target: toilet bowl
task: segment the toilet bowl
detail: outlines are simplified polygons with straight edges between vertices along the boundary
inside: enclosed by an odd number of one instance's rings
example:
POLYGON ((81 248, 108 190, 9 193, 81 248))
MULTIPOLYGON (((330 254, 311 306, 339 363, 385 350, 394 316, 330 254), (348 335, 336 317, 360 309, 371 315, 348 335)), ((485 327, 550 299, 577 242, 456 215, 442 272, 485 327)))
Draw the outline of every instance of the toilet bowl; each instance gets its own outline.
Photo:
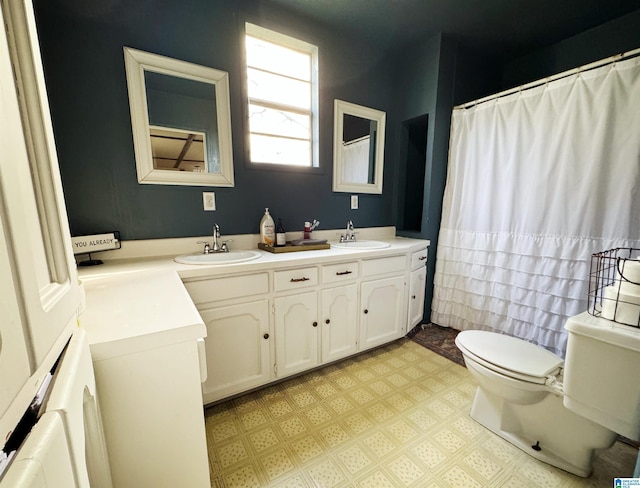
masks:
POLYGON ((455 343, 462 353, 468 370, 478 383, 471 411, 471 417, 482 425, 537 459, 582 477, 590 476, 594 455, 597 450, 610 448, 618 437, 616 433, 567 409, 563 403, 563 359, 540 347, 517 338, 488 331, 469 330, 458 333, 455 343))

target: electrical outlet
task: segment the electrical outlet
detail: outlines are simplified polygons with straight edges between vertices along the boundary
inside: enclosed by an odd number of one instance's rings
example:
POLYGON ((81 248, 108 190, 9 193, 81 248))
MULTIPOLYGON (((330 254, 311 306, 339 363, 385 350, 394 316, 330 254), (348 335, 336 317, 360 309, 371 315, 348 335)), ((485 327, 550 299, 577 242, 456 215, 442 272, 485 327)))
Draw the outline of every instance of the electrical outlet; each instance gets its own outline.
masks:
POLYGON ((216 209, 215 198, 215 193, 213 192, 203 192, 203 207, 205 211, 215 211, 216 209))
POLYGON ((358 195, 351 195, 351 209, 358 209, 358 195))

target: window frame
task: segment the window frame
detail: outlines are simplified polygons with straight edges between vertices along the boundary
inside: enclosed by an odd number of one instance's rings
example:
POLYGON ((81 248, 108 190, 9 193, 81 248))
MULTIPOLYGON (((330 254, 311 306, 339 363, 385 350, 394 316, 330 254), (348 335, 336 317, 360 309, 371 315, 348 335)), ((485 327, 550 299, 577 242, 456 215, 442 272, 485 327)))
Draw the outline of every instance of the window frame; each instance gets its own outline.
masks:
MULTIPOLYGON (((318 46, 302 40, 258 25, 247 21, 242 35, 243 71, 243 88, 244 96, 243 105, 245 129, 244 133, 245 145, 245 163, 247 167, 255 169, 277 170, 281 171, 315 173, 320 172, 319 143, 319 87, 318 64, 318 46), (248 67, 245 42, 247 35, 261 39, 291 49, 309 54, 311 58, 311 108, 310 112, 311 118, 311 166, 251 161, 251 157, 250 104, 248 81, 248 67)), ((288 109, 287 105, 282 105, 283 109, 288 109)))

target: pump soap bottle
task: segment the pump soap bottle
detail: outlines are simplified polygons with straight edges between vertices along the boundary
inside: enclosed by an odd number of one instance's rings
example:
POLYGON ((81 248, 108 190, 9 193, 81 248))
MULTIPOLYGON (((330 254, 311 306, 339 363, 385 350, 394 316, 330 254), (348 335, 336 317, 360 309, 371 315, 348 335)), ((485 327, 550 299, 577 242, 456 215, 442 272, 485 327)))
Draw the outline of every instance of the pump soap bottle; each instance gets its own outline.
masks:
POLYGON ((268 246, 273 247, 275 243, 275 227, 273 219, 269 213, 268 208, 265 208, 265 213, 262 218, 260 224, 260 228, 261 242, 268 246))

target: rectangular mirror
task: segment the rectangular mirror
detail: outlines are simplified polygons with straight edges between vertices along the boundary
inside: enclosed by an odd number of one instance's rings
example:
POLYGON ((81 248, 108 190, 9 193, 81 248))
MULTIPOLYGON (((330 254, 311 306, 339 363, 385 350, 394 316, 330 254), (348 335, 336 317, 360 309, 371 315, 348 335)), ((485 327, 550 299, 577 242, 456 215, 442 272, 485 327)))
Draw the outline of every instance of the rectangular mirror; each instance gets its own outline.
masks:
POLYGON ((228 73, 214 69, 125 47, 124 52, 138 181, 145 184, 156 184, 233 187, 234 181, 228 78, 228 73))
POLYGON ((334 106, 334 157, 333 192, 340 192, 381 194, 383 181, 384 145, 386 112, 335 99, 334 106))

